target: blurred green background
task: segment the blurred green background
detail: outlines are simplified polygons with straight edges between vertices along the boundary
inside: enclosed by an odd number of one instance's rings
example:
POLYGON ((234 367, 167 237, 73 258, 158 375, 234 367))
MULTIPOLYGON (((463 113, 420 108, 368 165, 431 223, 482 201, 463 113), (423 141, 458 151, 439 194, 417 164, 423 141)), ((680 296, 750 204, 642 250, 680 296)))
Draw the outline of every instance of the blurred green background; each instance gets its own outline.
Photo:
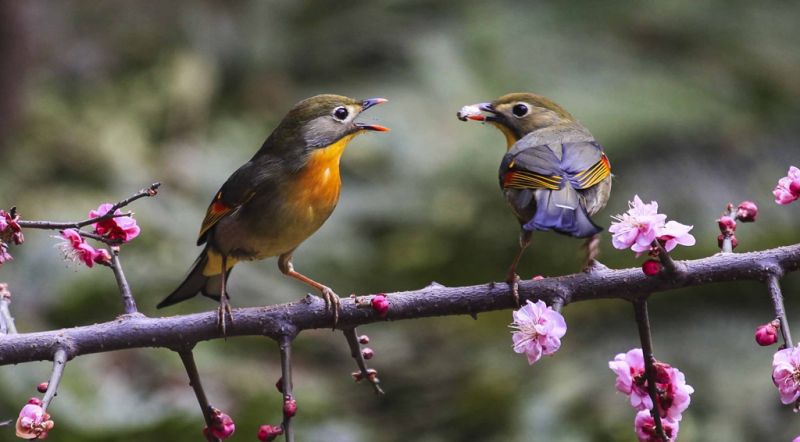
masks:
MULTIPOLYGON (((694 226, 698 246, 676 250, 675 258, 697 258, 716 253, 716 220, 726 203, 752 199, 762 208, 756 225, 739 225, 739 252, 797 243, 799 206, 776 207, 769 192, 791 163, 799 166, 800 125, 800 2, 777 2, 768 7, 751 1, 596 2, 374 1, 283 1, 0 2, 0 207, 18 206, 25 219, 77 220, 102 202, 117 200, 154 181, 163 182, 161 195, 132 206, 144 233, 122 251, 125 268, 142 312, 154 316, 215 309, 212 301, 200 298, 163 312, 153 306, 179 283, 196 255, 195 236, 208 201, 228 175, 251 156, 288 108, 301 99, 321 92, 391 100, 363 118, 392 127, 392 132, 358 137, 343 156, 343 194, 334 216, 295 255, 296 266, 344 295, 416 289, 434 280, 447 285, 468 285, 501 279, 517 246, 517 225, 497 189, 496 172, 505 145, 502 136, 490 127, 456 121, 459 107, 514 91, 534 91, 556 100, 582 121, 606 147, 617 177, 609 207, 595 218, 605 227, 636 193, 659 204, 669 217, 694 226)), ((633 441, 633 410, 616 390, 607 360, 639 344, 630 306, 620 300, 573 304, 564 310, 570 327, 559 353, 531 367, 510 349, 510 312, 371 325, 359 330, 370 335, 387 396, 377 399, 366 385, 354 385, 349 374, 354 368, 341 333, 305 332, 296 341, 295 379, 298 441, 633 441)), ((800 432, 800 425, 789 407, 781 406, 770 378, 772 348, 758 348, 753 340, 754 327, 773 318, 765 286, 747 281, 660 294, 650 303, 657 357, 680 368, 696 391, 681 424, 681 441, 788 441, 800 432)), ((177 355, 165 350, 133 350, 82 357, 70 363, 51 412, 57 422, 52 441, 198 441, 203 422, 177 355)), ((61 260, 50 232, 28 230, 24 246, 11 249, 16 259, 0 268, 0 280, 10 283, 19 330, 27 332, 108 321, 122 310, 110 270, 78 268, 61 260)), ((258 424, 279 422, 281 398, 272 385, 279 376, 277 345, 267 339, 241 338, 199 344, 196 357, 211 402, 234 416, 238 429, 232 440, 254 440, 258 424)), ((293 301, 307 293, 306 287, 281 275, 274 260, 238 265, 229 285, 235 307, 293 301)), ((520 269, 523 277, 561 275, 579 271, 578 240, 538 233, 520 269)), ((0 368, 0 419, 12 418, 49 373, 49 362, 0 368)), ((601 261, 616 268, 641 265, 630 252, 613 250, 605 233, 601 261)), ((784 279, 789 314, 796 318, 798 275, 784 279)), ((0 428, 0 440, 14 440, 12 428, 0 428)))

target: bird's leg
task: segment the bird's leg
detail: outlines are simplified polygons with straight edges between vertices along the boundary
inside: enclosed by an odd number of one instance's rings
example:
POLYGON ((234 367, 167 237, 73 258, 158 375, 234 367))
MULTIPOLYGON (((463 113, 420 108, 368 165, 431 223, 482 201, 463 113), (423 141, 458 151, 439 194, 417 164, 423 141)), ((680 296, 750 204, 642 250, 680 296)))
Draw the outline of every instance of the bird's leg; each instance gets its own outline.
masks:
POLYGON ((227 256, 223 254, 221 259, 222 263, 221 281, 220 302, 218 310, 218 324, 223 336, 226 336, 226 315, 230 320, 231 325, 233 325, 233 318, 228 296, 226 290, 226 285, 227 273, 226 269, 227 265, 227 256))
POLYGON ((600 236, 598 233, 588 238, 583 245, 584 257, 583 268, 585 272, 590 272, 601 269, 605 267, 596 259, 599 254, 600 236))
POLYGON ((298 280, 320 291, 325 302, 327 310, 332 311, 334 318, 334 329, 338 322, 339 313, 341 309, 340 297, 330 288, 317 282, 310 278, 294 270, 292 262, 292 252, 288 252, 280 256, 278 264, 282 273, 298 280))
POLYGON ((519 251, 514 258, 508 270, 506 281, 509 285, 511 289, 513 297, 517 307, 520 307, 519 290, 519 284, 520 278, 516 271, 519 262, 524 252, 530 243, 531 237, 531 231, 521 230, 519 238, 519 243, 520 247, 519 251))

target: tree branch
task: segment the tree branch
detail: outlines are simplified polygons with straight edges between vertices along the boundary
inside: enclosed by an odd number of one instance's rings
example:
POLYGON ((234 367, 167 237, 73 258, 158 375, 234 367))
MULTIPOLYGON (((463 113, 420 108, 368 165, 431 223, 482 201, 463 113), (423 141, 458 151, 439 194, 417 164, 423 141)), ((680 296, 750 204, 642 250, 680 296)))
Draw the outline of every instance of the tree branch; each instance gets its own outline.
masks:
MULTIPOLYGON (((718 282, 749 280, 766 281, 771 272, 779 271, 783 274, 800 269, 800 244, 756 252, 718 255, 696 260, 675 262, 686 269, 674 278, 656 278, 645 276, 639 267, 620 270, 601 270, 533 281, 520 281, 521 299, 541 299, 550 304, 563 298, 563 304, 599 299, 618 299, 635 300, 648 294, 718 282)), ((133 348, 164 347, 178 351, 191 347, 199 341, 222 338, 217 326, 216 311, 195 314, 158 318, 152 318, 136 315, 125 315, 108 322, 53 331, 0 336, 0 365, 51 359, 54 347, 63 346, 71 358, 79 355, 133 348)), ((467 315, 516 307, 507 283, 490 283, 475 286, 449 287, 434 285, 419 290, 387 294, 392 301, 387 317, 381 318, 374 310, 356 308, 357 299, 344 298, 337 328, 346 329, 373 322, 451 315, 467 315)), ((330 314, 321 298, 309 295, 300 301, 279 305, 235 309, 236 326, 228 331, 228 337, 247 335, 262 335, 278 340, 290 330, 295 333, 308 329, 330 328, 330 314)))
POLYGON ((14 319, 10 312, 11 294, 6 283, 0 283, 0 334, 17 334, 14 319))
POLYGON ((137 307, 129 285, 123 271, 121 263, 119 259, 119 247, 111 247, 111 261, 110 266, 114 273, 115 277, 122 299, 125 314, 132 314, 137 313, 137 307))
POLYGON ((788 348, 794 347, 793 346, 791 335, 788 322, 785 311, 782 293, 779 281, 779 275, 774 272, 769 272, 767 279, 767 283, 773 302, 776 316, 780 323, 780 328, 784 342, 784 345, 788 348))
MULTIPOLYGON (((194 391, 206 424, 206 427, 210 429, 213 425, 211 413, 212 408, 208 401, 202 385, 194 358, 192 350, 183 350, 177 351, 180 357, 189 378, 189 383, 194 391)), ((211 442, 219 442, 219 440, 209 434, 208 439, 211 442)))
POLYGON ((68 358, 67 351, 62 347, 58 347, 53 356, 53 368, 46 392, 42 400, 42 408, 46 410, 52 400, 55 396, 68 358))

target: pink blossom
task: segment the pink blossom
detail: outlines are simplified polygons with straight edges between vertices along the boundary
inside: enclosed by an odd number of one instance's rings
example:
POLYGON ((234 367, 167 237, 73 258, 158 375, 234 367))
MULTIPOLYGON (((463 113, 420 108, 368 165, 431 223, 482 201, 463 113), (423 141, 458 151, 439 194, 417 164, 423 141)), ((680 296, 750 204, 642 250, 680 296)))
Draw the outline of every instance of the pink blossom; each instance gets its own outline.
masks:
POLYGON ((658 382, 659 392, 659 410, 661 418, 666 418, 676 422, 681 420, 683 411, 687 409, 690 403, 690 396, 694 391, 693 387, 686 384, 685 375, 679 370, 673 367, 667 366, 667 372, 669 376, 668 381, 662 384, 658 382))
POLYGON ((629 247, 638 254, 649 250, 652 243, 657 237, 657 229, 665 224, 666 215, 658 214, 658 204, 654 201, 648 204, 643 203, 639 196, 635 194, 633 202, 629 202, 629 209, 626 213, 611 217, 615 220, 608 230, 613 234, 612 241, 614 247, 621 250, 629 247))
MULTIPOLYGON (((93 226, 97 234, 108 237, 113 240, 120 240, 123 242, 127 242, 139 235, 140 231, 135 219, 129 216, 123 216, 110 218, 104 220, 93 224, 93 226)), ((96 218, 106 215, 113 206, 111 203, 105 203, 100 205, 97 209, 89 212, 89 218, 96 218)), ((123 213, 117 208, 113 213, 116 215, 123 213)))
POLYGON ((609 361, 609 367, 617 376, 615 383, 616 389, 622 393, 630 396, 631 406, 638 410, 651 409, 653 405, 652 401, 647 392, 645 377, 645 368, 642 349, 636 348, 625 353, 621 353, 616 355, 613 361, 609 361))
POLYGON ((232 436, 235 430, 235 423, 229 416, 218 409, 212 407, 212 422, 209 431, 209 427, 204 427, 203 432, 207 439, 209 434, 214 437, 223 440, 232 436))
POLYGON ((4 263, 13 259, 12 255, 8 252, 8 247, 5 243, 1 242, 0 243, 0 267, 4 263))
POLYGON ((773 359, 773 370, 772 374, 773 382, 779 390, 781 400, 783 404, 792 404, 800 398, 800 344, 797 346, 780 350, 775 353, 773 359))
MULTIPOLYGON (((639 442, 662 442, 660 436, 656 434, 655 424, 654 420, 649 411, 643 410, 637 413, 634 428, 639 442)), ((661 419, 661 423, 665 434, 670 442, 676 439, 679 429, 679 422, 668 419, 661 419)))
POLYGON ((0 209, 0 232, 5 231, 8 226, 7 214, 4 210, 0 209))
POLYGON ((659 240, 663 242, 664 249, 669 252, 678 245, 689 246, 695 245, 696 241, 693 235, 688 233, 694 226, 685 225, 672 220, 666 223, 665 225, 657 227, 657 236, 659 240))
POLYGON ((776 204, 786 205, 800 198, 800 169, 794 166, 790 166, 786 177, 781 177, 773 191, 776 204))
POLYGON ((75 262, 83 262, 86 266, 91 268, 96 263, 110 262, 110 254, 105 250, 99 251, 87 243, 76 229, 66 229, 60 232, 60 236, 64 241, 57 245, 65 255, 65 259, 75 262))
POLYGON ((540 300, 535 303, 528 300, 525 305, 518 310, 513 312, 513 321, 510 327, 516 330, 512 334, 513 348, 516 353, 523 353, 527 355, 528 363, 532 365, 544 355, 551 355, 559 349, 561 344, 560 339, 565 335, 567 328, 566 323, 562 315, 557 312, 540 300))
POLYGON ((798 436, 791 441, 793 442, 800 442, 800 436, 798 436))
POLYGON ((49 416, 41 406, 41 402, 32 400, 23 407, 16 422, 16 436, 23 439, 43 439, 47 437, 49 431, 54 427, 54 423, 49 416))

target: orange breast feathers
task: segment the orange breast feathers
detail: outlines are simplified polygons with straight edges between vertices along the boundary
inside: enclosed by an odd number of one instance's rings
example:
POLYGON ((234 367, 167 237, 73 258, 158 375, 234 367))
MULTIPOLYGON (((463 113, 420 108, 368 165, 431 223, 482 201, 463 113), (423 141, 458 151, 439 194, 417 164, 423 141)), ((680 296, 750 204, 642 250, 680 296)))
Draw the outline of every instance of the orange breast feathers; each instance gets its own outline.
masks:
POLYGON ((309 156, 306 166, 300 171, 293 187, 291 199, 299 214, 313 222, 322 222, 330 213, 338 201, 341 184, 339 167, 340 159, 348 143, 356 134, 343 138, 330 146, 313 151, 309 156))

